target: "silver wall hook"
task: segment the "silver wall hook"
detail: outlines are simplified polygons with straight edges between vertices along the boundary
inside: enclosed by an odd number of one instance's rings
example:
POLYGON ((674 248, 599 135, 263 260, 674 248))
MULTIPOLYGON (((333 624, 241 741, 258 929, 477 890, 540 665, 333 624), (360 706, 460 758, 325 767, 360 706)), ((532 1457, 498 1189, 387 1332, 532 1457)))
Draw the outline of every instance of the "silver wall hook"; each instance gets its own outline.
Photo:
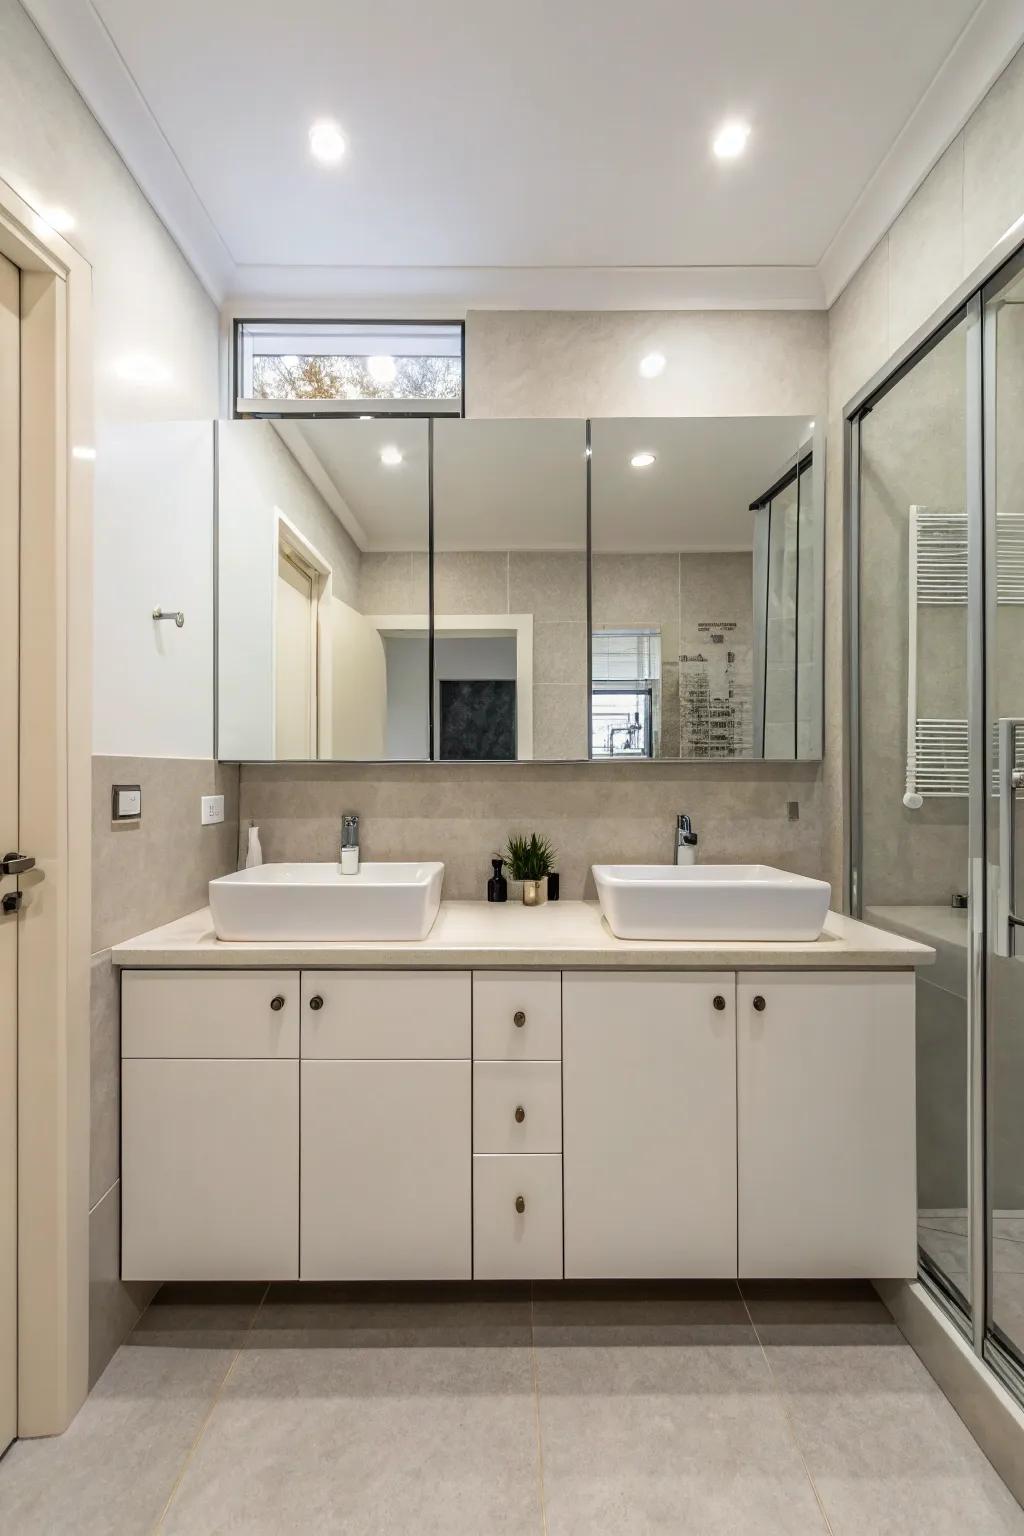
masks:
POLYGON ((159 606, 152 611, 152 618, 155 620, 172 620, 179 629, 183 627, 185 622, 185 616, 183 611, 165 611, 159 606))

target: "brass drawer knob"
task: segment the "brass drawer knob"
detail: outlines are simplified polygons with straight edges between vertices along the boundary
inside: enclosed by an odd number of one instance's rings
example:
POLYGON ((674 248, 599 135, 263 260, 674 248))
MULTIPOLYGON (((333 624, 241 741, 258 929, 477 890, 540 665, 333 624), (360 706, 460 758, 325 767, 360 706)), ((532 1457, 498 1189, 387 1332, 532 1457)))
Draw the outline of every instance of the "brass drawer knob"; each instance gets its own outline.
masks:
POLYGON ((518 1214, 522 1214, 525 1212, 526 1204, 524 1197, 521 1195, 517 1195, 515 1202, 515 1209, 518 1214))
POLYGON ((716 1011, 723 1011, 726 1007, 726 1001, 725 997, 719 994, 714 996, 713 1001, 713 1006, 716 1011))
POLYGON ((522 1105, 518 1105, 515 1109, 514 1116, 516 1122, 521 1124, 525 1120, 526 1114, 525 1109, 522 1105))
POLYGON ((753 999, 753 1006, 756 1011, 761 1012, 765 1011, 766 1003, 764 996, 760 995, 756 995, 753 999))
POLYGON ((324 1000, 322 996, 318 994, 313 996, 310 1000, 309 1006, 312 1011, 319 1011, 324 1006, 324 1000))
POLYGON ((526 1016, 525 1012, 521 1010, 518 1010, 514 1013, 513 1020, 515 1027, 520 1028, 524 1027, 526 1020, 526 1016))
POLYGON ((271 1001, 270 1005, 272 1010, 279 1013, 285 1006, 285 999, 283 995, 277 994, 271 1001))

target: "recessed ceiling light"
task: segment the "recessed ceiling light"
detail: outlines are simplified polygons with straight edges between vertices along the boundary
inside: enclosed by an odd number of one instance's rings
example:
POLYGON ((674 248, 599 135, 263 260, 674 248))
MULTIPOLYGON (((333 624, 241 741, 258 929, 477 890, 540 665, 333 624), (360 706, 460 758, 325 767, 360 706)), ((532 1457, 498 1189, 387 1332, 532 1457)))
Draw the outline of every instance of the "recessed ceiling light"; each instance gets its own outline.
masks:
POLYGON ((664 370, 666 366, 666 357, 659 352, 652 352, 643 357, 639 365, 639 372, 644 378, 651 379, 658 377, 664 370))
POLYGON ((320 163, 332 165, 338 163, 344 155, 346 147, 345 140, 337 124, 329 120, 319 120, 312 125, 309 131, 309 141, 311 153, 320 163))
POLYGON ((396 376, 397 368, 394 357, 388 355, 369 356, 367 364, 368 370, 374 381, 380 384, 389 384, 393 382, 396 376))
POLYGON ((631 467, 638 469, 648 467, 654 463, 656 459, 656 455, 648 451, 642 451, 633 455, 630 460, 631 467))
POLYGON ((723 125, 716 134, 712 145, 714 153, 719 159, 733 159, 742 154, 745 149, 751 131, 749 125, 741 121, 732 121, 723 125))
POLYGON ((380 453, 380 461, 382 465, 389 467, 394 467, 401 464, 403 460, 403 456, 399 448, 393 445, 388 445, 383 448, 380 453))

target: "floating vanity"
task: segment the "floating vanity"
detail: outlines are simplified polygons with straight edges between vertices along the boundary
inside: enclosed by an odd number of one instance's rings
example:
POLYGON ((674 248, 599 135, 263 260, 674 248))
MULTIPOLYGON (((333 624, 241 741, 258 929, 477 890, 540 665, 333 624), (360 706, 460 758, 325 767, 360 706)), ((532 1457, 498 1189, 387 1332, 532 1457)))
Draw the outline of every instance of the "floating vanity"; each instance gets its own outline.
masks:
POLYGON ((934 957, 928 947, 830 913, 820 939, 806 943, 618 941, 590 903, 563 902, 538 910, 446 901, 424 941, 247 943, 218 942, 206 910, 114 948, 122 972, 122 1272, 124 1279, 318 1280, 685 1277, 911 1277, 915 1272, 914 969, 934 957))

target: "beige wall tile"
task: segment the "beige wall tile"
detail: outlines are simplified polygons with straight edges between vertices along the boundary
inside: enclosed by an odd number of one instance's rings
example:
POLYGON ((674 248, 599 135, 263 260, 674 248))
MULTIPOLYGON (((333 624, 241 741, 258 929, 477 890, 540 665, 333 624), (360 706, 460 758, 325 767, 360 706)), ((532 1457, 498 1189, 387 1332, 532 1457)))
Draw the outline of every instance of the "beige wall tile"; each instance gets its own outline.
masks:
POLYGON ((515 613, 532 612, 536 621, 563 619, 585 620, 587 612, 587 570, 585 552, 511 552, 509 559, 509 611, 515 613))
POLYGON ((120 1184, 116 1183, 91 1211, 89 1217, 90 1261, 89 1296, 89 1386, 93 1387, 122 1342, 127 1338, 158 1287, 147 1283, 123 1283, 120 1278, 120 1184))
POLYGON ((118 1179, 120 1138, 120 994, 118 973, 111 964, 109 949, 93 956, 91 970, 90 1079, 91 1083, 90 1156, 90 1207, 94 1206, 118 1179))
POLYGON ((382 615, 427 612, 429 603, 426 559, 413 552, 364 554, 361 561, 359 575, 358 608, 364 614, 382 615))
POLYGON ((94 953, 206 904, 208 880, 235 868, 238 837, 238 768, 232 765, 217 765, 209 760, 93 757, 92 945, 94 953), (142 785, 143 814, 139 823, 111 821, 111 786, 116 782, 142 785), (211 793, 225 794, 225 822, 219 826, 200 826, 200 796, 211 793))
POLYGON ((898 217, 890 230, 890 348, 895 349, 911 335, 958 285, 964 274, 963 192, 964 154, 963 134, 958 136, 898 217))
POLYGON ((448 552, 438 549, 435 554, 434 591, 434 605, 436 615, 489 614, 504 614, 509 612, 509 558, 506 552, 448 552))
POLYGON ((588 635, 585 621, 566 620, 535 622, 533 633, 534 655, 534 686, 550 684, 575 685, 583 690, 584 704, 588 679, 588 635))
POLYGON ((1018 52, 967 123, 964 132, 964 155, 963 250, 965 275, 978 265, 1014 222, 1024 214, 1024 49, 1018 52))

